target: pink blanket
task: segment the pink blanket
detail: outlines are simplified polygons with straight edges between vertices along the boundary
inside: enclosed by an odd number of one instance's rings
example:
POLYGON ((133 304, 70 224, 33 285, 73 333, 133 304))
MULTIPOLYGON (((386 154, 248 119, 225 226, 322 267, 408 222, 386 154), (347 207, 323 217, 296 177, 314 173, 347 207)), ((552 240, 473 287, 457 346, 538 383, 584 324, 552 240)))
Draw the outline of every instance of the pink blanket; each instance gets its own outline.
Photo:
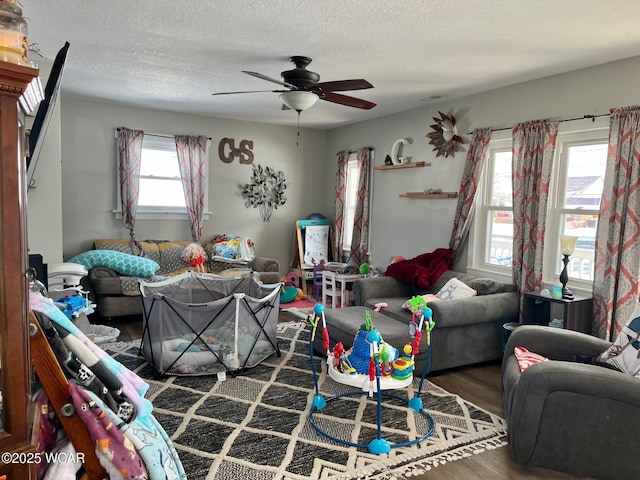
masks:
POLYGON ((427 290, 431 288, 439 277, 447 270, 451 268, 453 263, 453 250, 441 248, 429 253, 422 254, 411 259, 401 261, 391 264, 386 270, 385 275, 395 278, 413 286, 427 290))

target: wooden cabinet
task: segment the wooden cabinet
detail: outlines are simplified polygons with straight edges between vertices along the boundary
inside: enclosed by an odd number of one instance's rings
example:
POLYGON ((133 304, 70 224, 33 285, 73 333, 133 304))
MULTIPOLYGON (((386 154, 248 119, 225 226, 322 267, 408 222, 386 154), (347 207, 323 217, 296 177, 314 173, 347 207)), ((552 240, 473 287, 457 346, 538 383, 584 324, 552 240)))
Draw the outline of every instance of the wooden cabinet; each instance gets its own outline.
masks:
POLYGON ((0 62, 0 145, 1 149, 0 168, 0 360, 2 399, 0 441, 0 479, 4 476, 9 480, 33 478, 33 462, 28 462, 28 456, 18 454, 34 452, 35 448, 32 424, 34 413, 30 398, 32 381, 29 346, 28 289, 28 260, 26 218, 26 180, 24 150, 24 130, 18 104, 19 98, 33 79, 38 76, 38 69, 0 62), (16 453, 10 462, 5 463, 7 453, 16 453))

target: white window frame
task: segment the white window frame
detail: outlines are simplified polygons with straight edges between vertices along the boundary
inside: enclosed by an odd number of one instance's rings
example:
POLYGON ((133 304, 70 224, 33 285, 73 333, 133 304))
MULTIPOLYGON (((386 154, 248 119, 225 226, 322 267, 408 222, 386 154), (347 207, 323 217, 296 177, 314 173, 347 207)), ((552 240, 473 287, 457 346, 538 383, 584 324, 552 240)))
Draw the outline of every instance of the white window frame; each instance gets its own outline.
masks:
POLYGON ((489 216, 496 210, 509 210, 513 212, 513 207, 495 206, 491 205, 492 190, 488 180, 493 177, 495 154, 499 152, 512 151, 511 130, 508 131, 499 131, 494 133, 488 147, 486 164, 478 185, 473 222, 470 231, 468 254, 468 272, 480 275, 490 274, 493 278, 499 278, 509 284, 512 280, 512 267, 492 264, 484 259, 491 242, 487 240, 489 216))
MULTIPOLYGON (((171 206, 158 206, 138 205, 136 213, 136 219, 143 220, 189 220, 186 208, 186 205, 181 207, 171 206)), ((144 149, 161 149, 174 154, 177 162, 177 155, 175 141, 173 137, 165 137, 157 135, 145 135, 143 139, 142 152, 142 161, 144 161, 144 149)), ((205 211, 203 217, 206 221, 212 213, 208 210, 209 201, 209 160, 205 164, 205 211)), ((120 173, 119 168, 116 168, 117 202, 116 208, 112 211, 115 215, 116 219, 122 219, 120 181, 120 173)), ((153 178, 153 176, 146 177, 142 176, 139 178, 153 178)), ((160 180, 164 177, 156 177, 160 180)))
MULTIPOLYGON (((545 232, 545 246, 543 264, 543 284, 549 288, 557 281, 561 266, 560 242, 559 237, 561 230, 560 220, 563 213, 574 210, 559 208, 567 175, 566 148, 571 145, 608 143, 609 127, 609 117, 601 117, 560 123, 552 174, 545 232)), ((503 281, 512 282, 512 267, 490 264, 484 261, 486 248, 488 248, 487 235, 487 225, 489 212, 496 209, 505 210, 500 207, 490 207, 491 191, 489 183, 493 172, 492 160, 494 152, 512 149, 511 129, 494 132, 489 144, 487 163, 478 185, 474 217, 470 232, 467 262, 467 271, 472 274, 482 276, 490 276, 503 281)), ((592 288, 592 281, 570 277, 571 291, 590 294, 592 288)))

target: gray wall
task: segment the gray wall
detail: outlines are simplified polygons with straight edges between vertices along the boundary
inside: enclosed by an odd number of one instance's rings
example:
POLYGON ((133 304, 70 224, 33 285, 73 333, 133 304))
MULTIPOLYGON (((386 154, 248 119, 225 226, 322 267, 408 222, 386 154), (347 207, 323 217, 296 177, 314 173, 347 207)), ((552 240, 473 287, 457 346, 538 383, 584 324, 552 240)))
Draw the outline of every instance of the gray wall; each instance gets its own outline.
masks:
MULTIPOLYGON (((35 188, 28 189, 27 198, 27 231, 29 252, 42 255, 45 262, 53 264, 62 262, 63 255, 62 251, 63 237, 62 214, 62 199, 61 137, 60 102, 56 102, 43 145, 42 152, 37 163, 33 169, 35 173, 35 188)), ((48 78, 51 65, 43 62, 40 66, 42 78, 48 78)), ((26 126, 30 128, 33 122, 34 117, 27 117, 25 121, 26 126)))
MULTIPOLYGON (((55 142, 38 167, 39 194, 30 193, 28 201, 30 246, 35 253, 45 246, 53 253, 45 261, 56 263, 58 251, 65 259, 90 248, 93 238, 128 238, 128 233, 112 213, 116 200, 114 129, 120 125, 162 134, 186 133, 212 136, 210 164, 210 209, 215 214, 205 223, 203 239, 218 233, 237 233, 251 237, 256 242, 258 254, 278 258, 283 276, 288 270, 295 221, 317 211, 333 218, 336 152, 370 145, 375 148, 375 165, 381 165, 396 138, 411 138, 413 143, 404 147, 403 155, 432 164, 424 168, 374 172, 374 200, 371 230, 372 263, 384 269, 390 256, 403 255, 407 258, 448 245, 457 199, 402 199, 398 194, 430 188, 458 191, 469 139, 466 133, 477 127, 510 127, 517 122, 550 117, 568 118, 607 113, 610 108, 640 104, 637 81, 640 76, 640 57, 565 74, 549 77, 455 100, 433 103, 419 109, 326 131, 302 129, 299 148, 295 148, 296 128, 155 111, 62 96, 60 108, 61 142, 55 142), (225 164, 217 158, 217 144, 222 137, 254 140, 255 163, 284 171, 289 185, 286 205, 275 211, 269 223, 262 223, 257 210, 245 208, 238 185, 249 180, 252 167, 236 162, 225 164), (426 137, 437 111, 455 115, 465 143, 453 158, 436 157, 426 137), (52 186, 59 182, 62 178, 62 193, 52 186), (61 225, 63 241, 60 245, 58 229, 61 225)), ((138 220, 135 230, 139 238, 190 239, 187 221, 158 221, 138 220)))
MULTIPOLYGON (((373 213, 370 223, 372 234, 370 246, 373 264, 385 269, 391 256, 402 255, 408 258, 442 247, 448 247, 457 203, 457 199, 415 199, 399 198, 399 194, 408 191, 422 191, 428 188, 440 188, 444 191, 458 191, 466 157, 466 148, 470 139, 468 132, 481 127, 509 127, 518 122, 554 117, 565 119, 591 114, 606 114, 612 108, 640 104, 640 94, 637 81, 640 76, 640 56, 631 59, 528 82, 450 101, 444 101, 415 110, 330 130, 328 136, 328 157, 335 158, 335 153, 343 149, 355 149, 368 144, 376 149, 376 165, 382 165, 394 142, 399 138, 412 138, 413 143, 404 147, 403 153, 414 161, 426 161, 431 167, 375 171, 373 213), (425 135, 432 131, 433 117, 439 117, 438 111, 455 115, 459 132, 465 142, 453 158, 436 157, 425 135)), ((333 192, 327 190, 325 200, 327 210, 333 203, 333 192)))
MULTIPOLYGON (((62 250, 65 259, 91 248, 94 238, 129 238, 128 232, 114 216, 117 190, 116 177, 115 128, 123 126, 160 134, 203 134, 211 137, 210 158, 209 210, 214 213, 204 225, 202 240, 206 241, 217 233, 233 233, 250 237, 255 242, 257 254, 276 258, 281 262, 283 276, 288 270, 295 221, 319 210, 314 204, 321 204, 325 194, 326 131, 301 129, 298 148, 295 128, 147 110, 83 99, 63 97, 61 113, 62 133, 62 215, 50 214, 61 222, 64 233, 62 250), (273 212, 270 222, 263 223, 256 208, 246 209, 238 185, 249 182, 252 171, 251 165, 241 165, 237 160, 224 164, 218 157, 218 141, 224 137, 234 138, 238 144, 241 139, 254 140, 254 163, 284 171, 287 184, 287 203, 273 212)), ((136 233, 139 239, 190 240, 189 226, 186 220, 140 220, 136 221, 136 233)), ((49 179, 42 178, 39 183, 46 183, 49 179)))

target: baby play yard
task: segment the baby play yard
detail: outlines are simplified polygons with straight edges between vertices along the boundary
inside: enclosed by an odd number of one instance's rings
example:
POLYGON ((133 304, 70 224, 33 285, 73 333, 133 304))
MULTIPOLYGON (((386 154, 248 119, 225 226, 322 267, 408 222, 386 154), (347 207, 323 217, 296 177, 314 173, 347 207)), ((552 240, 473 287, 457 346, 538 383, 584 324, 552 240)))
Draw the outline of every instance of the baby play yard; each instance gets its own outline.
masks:
POLYGON ((279 353, 276 337, 280 285, 260 285, 252 274, 229 278, 211 274, 202 274, 189 271, 161 282, 140 282, 144 309, 142 351, 147 360, 159 374, 174 375, 197 375, 224 374, 254 367, 273 353, 279 353))

